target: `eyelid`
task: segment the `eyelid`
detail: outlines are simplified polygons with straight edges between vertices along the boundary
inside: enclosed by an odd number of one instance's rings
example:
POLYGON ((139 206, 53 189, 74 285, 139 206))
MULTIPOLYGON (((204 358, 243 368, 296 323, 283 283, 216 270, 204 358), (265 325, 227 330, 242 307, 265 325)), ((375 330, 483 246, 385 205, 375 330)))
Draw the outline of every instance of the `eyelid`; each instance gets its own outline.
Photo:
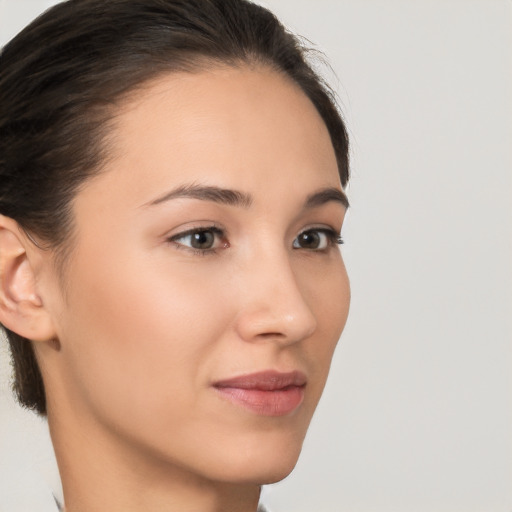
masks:
POLYGON ((304 233, 311 231, 316 231, 323 232, 330 235, 334 235, 339 238, 342 238, 340 231, 342 231, 327 225, 313 225, 305 228, 300 231, 297 236, 299 236, 304 233))
POLYGON ((200 226, 198 227, 194 227, 166 237, 169 240, 174 240, 182 238, 200 232, 212 232, 218 234, 224 234, 223 230, 222 230, 215 226, 200 226))
POLYGON ((184 236, 199 231, 214 231, 218 230, 220 232, 225 233, 226 231, 222 225, 214 221, 204 220, 198 220, 185 223, 170 230, 167 230, 161 237, 166 240, 170 240, 184 236))

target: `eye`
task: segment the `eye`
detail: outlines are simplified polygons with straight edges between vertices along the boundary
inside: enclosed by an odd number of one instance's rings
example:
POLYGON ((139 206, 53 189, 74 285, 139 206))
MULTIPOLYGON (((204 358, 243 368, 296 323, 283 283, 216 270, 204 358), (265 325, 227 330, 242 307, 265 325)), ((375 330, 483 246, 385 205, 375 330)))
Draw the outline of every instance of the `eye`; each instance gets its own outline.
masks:
POLYGON ((343 244, 343 240, 334 230, 325 228, 320 229, 318 228, 314 229, 311 229, 301 232, 293 242, 293 249, 304 249, 320 251, 328 248, 337 244, 343 244))
POLYGON ((206 228, 196 228, 180 233, 169 238, 169 241, 174 242, 178 248, 190 249, 202 253, 213 252, 219 248, 224 248, 228 246, 228 243, 224 236, 224 233, 219 229, 215 227, 210 227, 206 228))

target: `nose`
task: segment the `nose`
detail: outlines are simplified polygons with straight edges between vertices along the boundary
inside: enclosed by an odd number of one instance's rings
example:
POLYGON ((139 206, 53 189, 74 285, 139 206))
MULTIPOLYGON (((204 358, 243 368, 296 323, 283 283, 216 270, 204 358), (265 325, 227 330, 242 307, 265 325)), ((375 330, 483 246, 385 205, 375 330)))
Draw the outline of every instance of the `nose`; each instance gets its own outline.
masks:
POLYGON ((247 342, 271 341, 286 345, 298 342, 311 336, 317 328, 317 319, 306 300, 305 294, 287 256, 283 255, 279 257, 275 255, 270 258, 260 258, 248 266, 243 282, 240 287, 240 306, 236 320, 236 329, 240 337, 247 342))

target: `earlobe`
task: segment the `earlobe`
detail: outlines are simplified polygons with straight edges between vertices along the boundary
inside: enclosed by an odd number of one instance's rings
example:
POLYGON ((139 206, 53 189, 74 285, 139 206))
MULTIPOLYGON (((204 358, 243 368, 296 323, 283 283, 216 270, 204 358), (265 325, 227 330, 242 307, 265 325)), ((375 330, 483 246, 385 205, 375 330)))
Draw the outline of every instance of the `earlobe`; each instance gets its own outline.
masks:
POLYGON ((46 341, 52 339, 55 335, 52 322, 36 289, 36 276, 27 251, 28 238, 23 233, 15 221, 7 217, 0 215, 0 323, 10 330, 28 339, 35 341, 46 341))

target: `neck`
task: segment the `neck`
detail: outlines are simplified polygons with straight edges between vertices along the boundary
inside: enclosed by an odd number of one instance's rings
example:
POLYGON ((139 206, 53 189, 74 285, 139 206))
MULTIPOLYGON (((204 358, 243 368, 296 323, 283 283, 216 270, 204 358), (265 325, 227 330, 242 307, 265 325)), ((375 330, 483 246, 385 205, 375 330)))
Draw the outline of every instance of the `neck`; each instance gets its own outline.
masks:
POLYGON ((64 495, 65 512, 96 512, 103 509, 112 512, 146 512, 150 510, 190 512, 256 512, 260 490, 257 484, 237 484, 215 481, 158 458, 136 450, 129 450, 113 435, 109 435, 93 425, 80 423, 80 428, 74 428, 67 417, 65 424, 53 416, 49 410, 48 420, 61 476, 64 495))

